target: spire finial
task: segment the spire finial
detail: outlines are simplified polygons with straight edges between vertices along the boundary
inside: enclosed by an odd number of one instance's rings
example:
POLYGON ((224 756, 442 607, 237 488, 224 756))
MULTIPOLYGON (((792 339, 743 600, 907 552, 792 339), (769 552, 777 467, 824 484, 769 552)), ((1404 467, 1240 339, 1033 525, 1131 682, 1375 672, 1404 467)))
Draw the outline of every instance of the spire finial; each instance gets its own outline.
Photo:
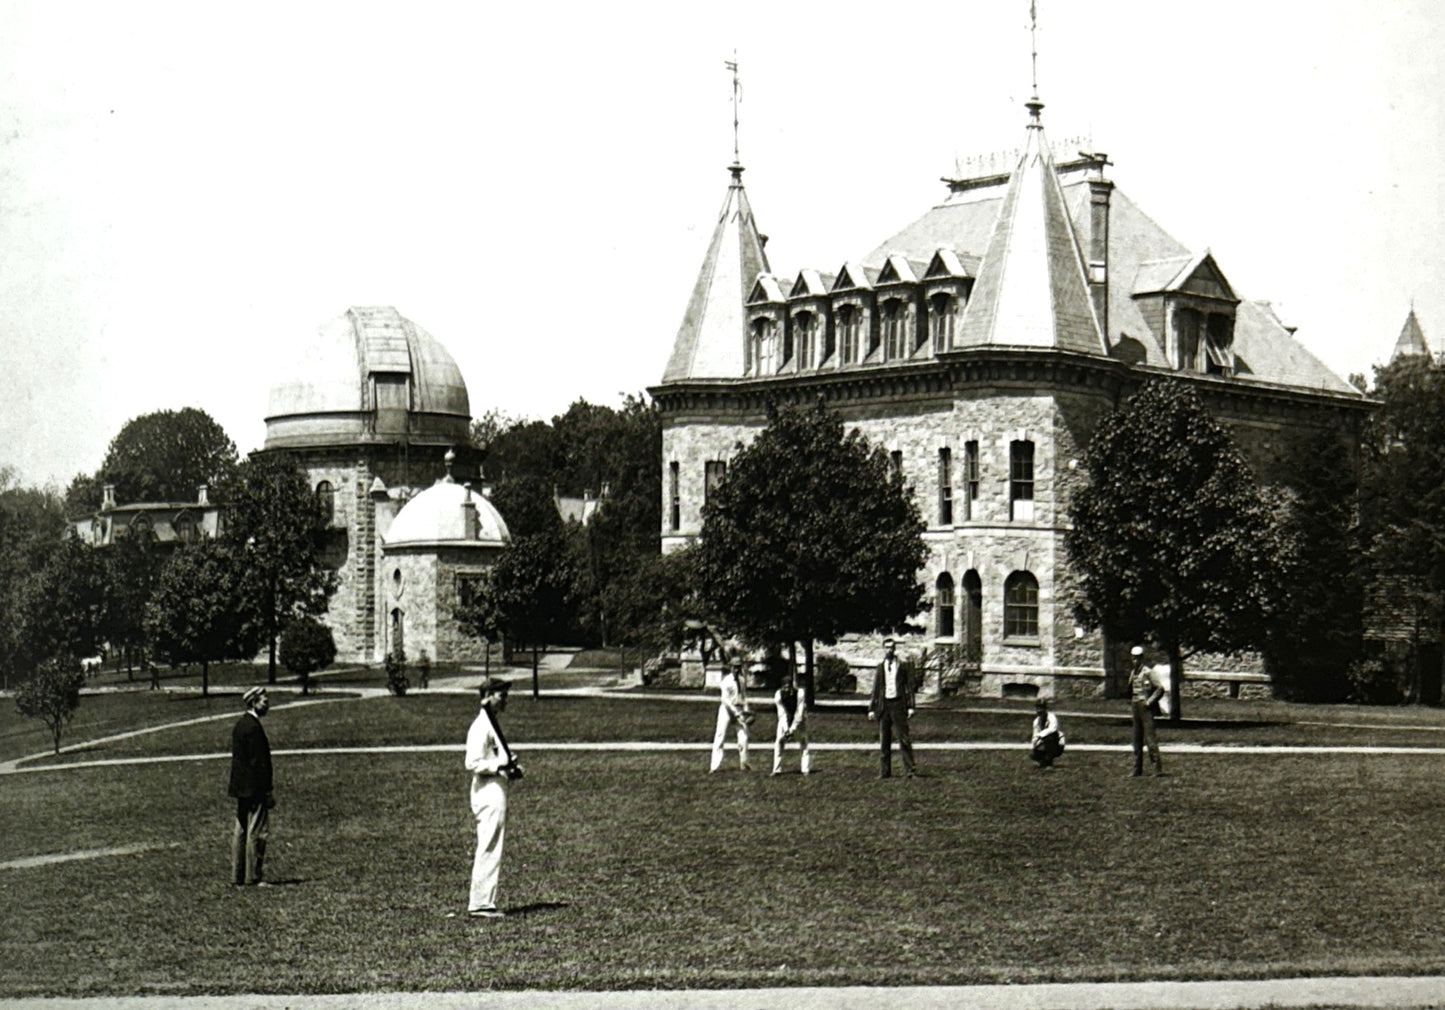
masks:
POLYGON ((1037 67, 1037 0, 1030 0, 1030 17, 1032 88, 1031 98, 1026 104, 1031 116, 1030 127, 1037 128, 1041 126, 1040 115, 1044 106, 1038 96, 1037 67))
POLYGON ((743 168, 740 162, 738 137, 739 133, 738 108, 741 92, 738 70, 739 65, 736 50, 734 50, 733 59, 725 62, 725 67, 732 72, 732 99, 734 143, 734 159, 730 167, 735 179, 739 179, 743 168))

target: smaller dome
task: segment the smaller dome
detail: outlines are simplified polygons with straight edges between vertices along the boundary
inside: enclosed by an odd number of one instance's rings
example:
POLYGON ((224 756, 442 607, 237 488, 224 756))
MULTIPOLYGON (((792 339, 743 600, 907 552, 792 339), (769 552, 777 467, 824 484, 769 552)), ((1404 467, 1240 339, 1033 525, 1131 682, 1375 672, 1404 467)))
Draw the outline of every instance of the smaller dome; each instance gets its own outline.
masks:
POLYGON ((485 497, 465 486, 445 479, 420 493, 401 509, 384 537, 386 547, 432 545, 460 546, 465 545, 502 546, 510 541, 509 531, 500 514, 485 497), (474 510, 475 522, 470 521, 469 514, 474 510))

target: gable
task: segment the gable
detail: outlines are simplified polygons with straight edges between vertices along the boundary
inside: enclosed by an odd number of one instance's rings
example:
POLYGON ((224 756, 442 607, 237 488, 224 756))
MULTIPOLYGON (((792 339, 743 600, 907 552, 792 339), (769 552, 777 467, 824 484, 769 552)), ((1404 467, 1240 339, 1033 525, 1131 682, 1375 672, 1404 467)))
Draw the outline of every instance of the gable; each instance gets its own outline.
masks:
POLYGON ((1174 286, 1176 290, 1205 297, 1237 302, 1238 300, 1229 283, 1215 262, 1211 254, 1206 253, 1189 274, 1179 283, 1174 286))

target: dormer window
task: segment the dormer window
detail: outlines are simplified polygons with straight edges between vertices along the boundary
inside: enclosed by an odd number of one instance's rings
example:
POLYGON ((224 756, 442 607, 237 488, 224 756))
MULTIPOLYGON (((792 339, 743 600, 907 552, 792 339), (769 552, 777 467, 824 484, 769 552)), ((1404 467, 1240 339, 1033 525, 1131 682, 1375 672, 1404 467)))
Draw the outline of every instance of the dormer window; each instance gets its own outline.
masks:
POLYGON ((815 365, 815 356, 817 349, 817 316, 810 312, 800 312, 793 317, 794 341, 799 369, 812 369, 815 365))
POLYGON ((1180 309, 1175 313, 1176 337, 1176 354, 1175 367, 1182 371, 1199 371, 1198 364, 1201 314, 1193 309, 1180 309))
POLYGON ((956 299, 953 295, 945 293, 934 294, 929 303, 929 315, 932 344, 935 354, 950 349, 953 340, 956 299))
POLYGON ((1212 313, 1207 317, 1206 332, 1206 370, 1209 374, 1230 375, 1234 372, 1233 341, 1233 321, 1228 315, 1221 313, 1212 313))
POLYGON ((748 374, 756 376, 767 375, 772 369, 775 334, 775 327, 771 318, 761 317, 753 321, 750 336, 748 374))
POLYGON ((840 354, 841 362, 845 364, 855 363, 859 360, 860 339, 860 312, 854 304, 845 304, 839 307, 837 315, 837 326, 839 333, 840 354))
POLYGON ((908 353, 906 326, 906 309, 901 299, 887 299, 882 306, 882 326, 886 360, 893 361, 905 358, 908 353))

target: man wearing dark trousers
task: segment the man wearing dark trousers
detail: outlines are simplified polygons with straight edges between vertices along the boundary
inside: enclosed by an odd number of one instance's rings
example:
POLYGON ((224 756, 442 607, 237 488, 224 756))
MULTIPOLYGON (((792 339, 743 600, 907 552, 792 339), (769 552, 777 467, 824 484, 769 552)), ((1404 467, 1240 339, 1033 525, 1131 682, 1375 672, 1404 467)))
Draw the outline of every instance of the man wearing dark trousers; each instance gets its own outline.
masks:
POLYGON ((907 672, 896 657, 896 643, 892 638, 884 639, 885 657, 876 672, 868 714, 870 720, 878 719, 880 726, 880 778, 891 777, 891 750, 892 736, 896 732, 906 776, 910 778, 916 774, 908 722, 914 711, 913 689, 907 672))
POLYGON ((271 759, 268 738, 260 720, 270 708, 268 694, 263 687, 252 687, 242 695, 246 711, 235 724, 232 735, 232 756, 229 795, 237 800, 236 818, 231 845, 232 885, 262 885, 262 867, 269 827, 269 811, 274 805, 271 759))

